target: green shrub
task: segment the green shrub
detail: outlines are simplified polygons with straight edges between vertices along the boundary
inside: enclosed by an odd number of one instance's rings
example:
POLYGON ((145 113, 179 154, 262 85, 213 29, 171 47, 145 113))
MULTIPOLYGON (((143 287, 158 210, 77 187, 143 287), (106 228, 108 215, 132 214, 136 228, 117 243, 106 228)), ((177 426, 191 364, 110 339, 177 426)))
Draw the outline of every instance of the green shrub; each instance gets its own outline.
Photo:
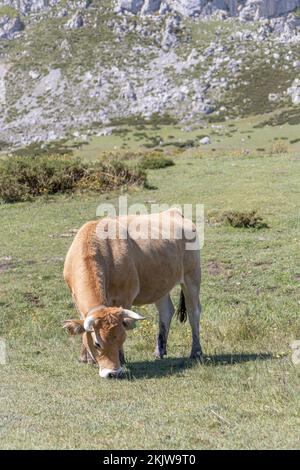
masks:
POLYGON ((178 147, 176 148, 183 149, 187 149, 196 147, 197 145, 196 141, 192 139, 189 139, 185 141, 175 141, 167 142, 162 144, 162 147, 171 146, 178 147))
POLYGON ((9 147, 9 145, 6 141, 0 140, 0 151, 5 149, 9 147))
POLYGON ((141 158, 140 163, 141 168, 146 169, 159 169, 168 167, 174 165, 174 161, 170 158, 166 157, 159 152, 149 152, 151 153, 147 153, 141 158))
POLYGON ((296 18, 300 18, 300 8, 296 8, 294 11, 294 14, 296 18))
POLYGON ((8 16, 10 18, 14 18, 18 16, 18 11, 15 9, 7 5, 5 5, 0 7, 0 17, 3 16, 8 16))
POLYGON ((16 149, 12 152, 13 155, 21 157, 31 157, 35 156, 39 157, 44 156, 62 155, 67 156, 67 155, 72 156, 72 148, 77 148, 87 142, 75 142, 71 145, 68 144, 66 139, 59 139, 61 140, 54 141, 47 143, 42 144, 40 143, 32 143, 24 147, 16 149))
POLYGON ((85 167, 80 161, 61 156, 45 157, 36 157, 38 156, 24 158, 16 156, 3 161, 0 166, 0 197, 6 202, 22 201, 45 194, 53 194, 59 192, 64 192, 73 189, 77 181, 84 176, 85 171, 85 167))
POLYGON ((84 189, 93 190, 99 192, 105 192, 111 190, 117 189, 124 186, 131 186, 135 185, 147 187, 147 176, 144 170, 138 167, 134 168, 129 168, 124 162, 117 160, 113 160, 109 162, 102 161, 89 166, 84 176, 80 180, 77 185, 77 189, 84 189))
POLYGON ((228 211, 223 213, 219 219, 221 222, 226 223, 233 227, 238 228, 257 228, 255 229, 267 228, 268 226, 263 220, 261 216, 257 215, 256 211, 247 211, 243 212, 235 211, 228 211))
POLYGON ((15 156, 2 161, 0 164, 0 198, 5 202, 9 202, 26 201, 38 196, 60 193, 79 190, 90 190, 100 192, 105 192, 126 185, 141 185, 146 186, 147 182, 146 173, 141 169, 129 169, 124 163, 119 161, 105 162, 101 161, 94 163, 84 163, 80 160, 69 156, 55 155, 53 156, 36 156, 24 158, 15 156))

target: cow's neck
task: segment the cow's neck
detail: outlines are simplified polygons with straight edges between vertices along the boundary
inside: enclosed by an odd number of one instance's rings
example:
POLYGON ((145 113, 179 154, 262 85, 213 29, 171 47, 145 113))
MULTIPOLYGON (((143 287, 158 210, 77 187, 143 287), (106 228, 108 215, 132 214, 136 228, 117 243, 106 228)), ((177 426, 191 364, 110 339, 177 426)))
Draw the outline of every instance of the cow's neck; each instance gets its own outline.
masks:
POLYGON ((107 300, 105 292, 104 279, 100 276, 94 277, 89 274, 80 276, 78 281, 74 287, 73 296, 74 301, 79 312, 84 319, 95 307, 107 305, 107 300))
POLYGON ((107 305, 105 278, 107 278, 105 271, 105 261, 103 260, 99 250, 98 241, 93 229, 86 236, 78 251, 77 255, 74 259, 72 274, 73 283, 72 287, 73 295, 77 307, 82 317, 86 317, 88 313, 95 307, 99 305, 107 305))

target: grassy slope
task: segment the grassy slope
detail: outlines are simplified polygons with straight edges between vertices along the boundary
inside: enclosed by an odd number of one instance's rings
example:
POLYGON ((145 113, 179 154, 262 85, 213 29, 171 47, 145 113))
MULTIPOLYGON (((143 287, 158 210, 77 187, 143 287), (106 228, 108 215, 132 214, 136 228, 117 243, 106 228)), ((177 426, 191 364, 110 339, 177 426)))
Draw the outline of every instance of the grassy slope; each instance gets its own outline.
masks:
MULTIPOLYGON (((107 197, 88 196, 58 197, 33 203, 1 206, 0 289, 0 335, 6 338, 9 346, 9 363, 1 368, 0 447, 5 448, 165 448, 295 448, 299 446, 299 368, 291 363, 290 341, 300 337, 299 306, 299 156, 283 155, 268 157, 203 157, 186 154, 177 159, 175 166, 164 170, 150 172, 150 180, 158 189, 132 192, 129 196, 133 202, 150 201, 171 203, 204 202, 207 217, 226 209, 257 209, 271 227, 257 232, 207 224, 203 254, 203 303, 202 340, 205 353, 210 357, 203 366, 186 361, 190 345, 190 327, 173 322, 169 345, 169 359, 154 361, 152 357, 156 329, 154 308, 149 306, 144 311, 149 319, 128 335, 126 350, 129 361, 127 379, 120 381, 100 381, 96 367, 78 364, 79 341, 65 337, 60 326, 61 320, 76 316, 62 278, 63 260, 72 238, 72 230, 95 216, 96 206, 107 197)), ((178 299, 178 289, 174 290, 174 301, 178 299)), ((117 201, 114 193, 108 200, 117 201)))
POLYGON ((74 152, 75 155, 92 160, 99 157, 99 148, 105 151, 121 150, 128 151, 135 151, 142 150, 146 146, 159 141, 167 145, 161 148, 165 149, 191 141, 197 146, 201 137, 210 136, 211 144, 202 147, 205 154, 209 151, 225 154, 232 152, 238 154, 249 151, 262 154, 274 151, 274 146, 280 142, 288 152, 300 152, 300 143, 299 134, 300 124, 291 125, 287 123, 276 126, 262 125, 279 114, 275 113, 250 117, 238 120, 231 120, 217 124, 198 126, 187 132, 183 125, 160 125, 156 126, 146 125, 143 130, 130 125, 121 127, 111 135, 105 136, 94 136, 90 138, 74 152))
MULTIPOLYGON (((120 41, 108 22, 117 18, 112 12, 112 0, 104 0, 100 2, 93 2, 93 6, 84 11, 85 27, 75 30, 67 30, 63 27, 68 18, 49 18, 28 24, 22 37, 9 42, 0 40, 0 51, 3 55, 3 61, 10 66, 6 79, 6 102, 7 122, 11 122, 26 114, 34 108, 40 113, 40 107, 44 108, 43 115, 67 113, 82 114, 82 110, 99 111, 99 103, 88 95, 81 86, 85 72, 92 72, 96 83, 102 69, 116 66, 121 70, 129 70, 130 66, 134 68, 147 69, 149 64, 160 51, 158 43, 135 32, 124 35, 120 41), (39 82, 30 78, 29 71, 36 71, 44 78, 51 69, 59 69, 68 83, 58 109, 56 98, 51 98, 48 90, 38 97, 29 100, 25 96, 30 96, 39 82), (138 60, 134 48, 136 44, 149 49, 147 54, 140 54, 138 60)), ((242 58, 241 69, 235 80, 235 87, 220 95, 220 87, 214 88, 210 92, 213 99, 227 108, 219 116, 211 115, 206 119, 218 121, 225 117, 248 116, 284 110, 279 121, 284 124, 292 121, 300 124, 299 112, 291 104, 290 98, 286 98, 282 101, 271 102, 268 97, 270 93, 283 93, 298 76, 298 71, 292 65, 293 59, 287 62, 285 58, 291 50, 295 59, 299 56, 299 45, 267 43, 264 48, 251 41, 245 41, 237 44, 228 37, 234 32, 255 29, 254 25, 236 22, 204 21, 195 22, 185 18, 183 22, 185 28, 182 38, 182 42, 176 50, 177 55, 186 59, 192 51, 202 54, 212 41, 227 47, 228 58, 242 58), (265 47, 280 54, 280 61, 275 61, 272 54, 265 54, 265 47), (245 49, 246 55, 238 54, 239 49, 245 49)), ((204 62, 175 74, 173 67, 165 71, 166 75, 180 85, 203 76, 215 58, 209 55, 204 62)), ((129 22, 138 22, 140 26, 146 24, 148 29, 157 32, 158 27, 152 19, 128 17, 129 22)), ((219 78, 233 78, 228 71, 225 61, 217 73, 219 78)), ((89 123, 86 130, 98 131, 103 124, 97 121, 89 123)), ((108 102, 117 98, 119 91, 115 86, 107 98, 108 102)), ((71 123, 68 135, 71 139, 73 130, 71 123)), ((250 149, 254 148, 256 143, 249 140, 250 149)), ((140 83, 145 82, 141 74, 140 83)), ((258 132, 259 141, 262 132, 258 132)), ((132 139, 128 140, 129 147, 132 139)), ((100 106, 105 108, 105 103, 100 106)))

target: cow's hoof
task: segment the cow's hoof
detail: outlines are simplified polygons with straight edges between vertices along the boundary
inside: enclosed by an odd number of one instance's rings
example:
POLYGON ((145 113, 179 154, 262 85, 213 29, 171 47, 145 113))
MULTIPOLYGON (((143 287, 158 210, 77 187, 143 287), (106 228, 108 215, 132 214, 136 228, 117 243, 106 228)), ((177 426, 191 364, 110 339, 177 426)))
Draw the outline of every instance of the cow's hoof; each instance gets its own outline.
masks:
POLYGON ((154 358, 158 360, 160 360, 164 358, 165 355, 166 357, 167 353, 165 352, 160 352, 156 350, 154 353, 154 358))
POLYGON ((158 354, 154 354, 154 359, 157 360, 162 360, 163 358, 164 357, 158 354))
POLYGON ((203 360, 203 354, 201 350, 197 351, 192 351, 191 356, 190 354, 190 359, 193 360, 198 360, 202 362, 203 360))

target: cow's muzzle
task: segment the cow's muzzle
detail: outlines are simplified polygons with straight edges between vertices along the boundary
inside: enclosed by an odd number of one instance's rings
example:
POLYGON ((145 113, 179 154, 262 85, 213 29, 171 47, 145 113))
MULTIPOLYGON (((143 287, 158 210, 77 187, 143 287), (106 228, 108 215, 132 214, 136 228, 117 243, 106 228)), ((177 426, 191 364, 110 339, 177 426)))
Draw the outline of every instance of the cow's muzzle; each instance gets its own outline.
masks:
POLYGON ((123 369, 122 367, 118 369, 109 369, 103 368, 105 369, 100 369, 99 374, 101 378, 120 378, 123 374, 123 369))

